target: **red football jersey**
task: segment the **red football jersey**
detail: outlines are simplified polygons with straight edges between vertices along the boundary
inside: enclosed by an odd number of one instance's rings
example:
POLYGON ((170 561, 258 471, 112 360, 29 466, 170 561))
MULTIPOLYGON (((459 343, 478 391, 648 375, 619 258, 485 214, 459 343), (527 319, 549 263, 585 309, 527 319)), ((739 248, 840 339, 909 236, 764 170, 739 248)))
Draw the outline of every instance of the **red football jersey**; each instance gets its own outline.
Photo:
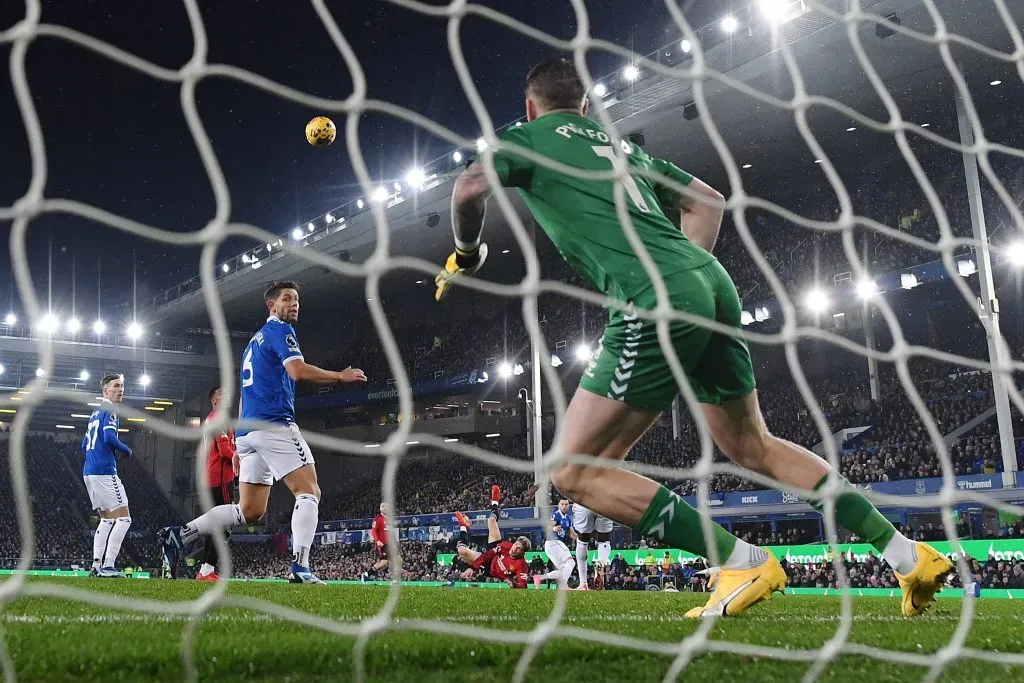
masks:
POLYGON ((510 554, 513 543, 509 541, 503 541, 493 548, 481 554, 473 564, 473 568, 480 568, 490 560, 489 573, 490 577, 512 582, 513 588, 527 588, 528 565, 524 558, 513 558, 510 554))
MULTIPOLYGON (((209 486, 217 487, 231 483, 235 479, 232 464, 232 458, 235 453, 234 432, 229 427, 225 432, 216 435, 210 444, 207 459, 207 467, 209 486)), ((207 418, 207 422, 214 419, 217 411, 211 411, 207 418)))
POLYGON ((371 535, 374 541, 378 541, 386 545, 388 544, 388 530, 386 519, 384 515, 378 514, 373 521, 371 529, 371 535))

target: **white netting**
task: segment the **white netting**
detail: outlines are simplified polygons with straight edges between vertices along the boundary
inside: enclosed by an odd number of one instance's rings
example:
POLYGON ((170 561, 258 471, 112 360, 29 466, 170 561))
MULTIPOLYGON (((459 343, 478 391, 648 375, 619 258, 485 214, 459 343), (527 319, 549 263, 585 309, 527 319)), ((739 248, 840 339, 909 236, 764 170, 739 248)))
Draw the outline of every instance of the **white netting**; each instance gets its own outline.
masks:
MULTIPOLYGON (((753 208, 769 211, 809 230, 842 233, 844 249, 857 278, 867 275, 855 249, 853 230, 857 226, 941 255, 948 273, 955 275, 954 249, 975 241, 954 236, 936 191, 923 172, 907 139, 908 132, 952 150, 976 153, 983 175, 995 190, 1018 229, 1024 229, 1024 218, 988 162, 992 151, 1023 157, 1022 151, 987 141, 950 44, 1014 65, 1024 79, 1024 41, 1004 0, 992 0, 1013 41, 1014 53, 1004 53, 947 31, 935 0, 921 0, 936 29, 932 34, 917 33, 862 8, 858 0, 848 3, 805 1, 811 10, 846 27, 849 41, 888 117, 877 121, 833 100, 809 94, 786 40, 779 41, 779 53, 795 91, 788 101, 763 93, 707 65, 698 36, 673 1, 664 4, 681 33, 693 46, 692 62, 683 67, 670 67, 644 59, 619 46, 591 37, 584 0, 571 0, 578 29, 572 40, 559 40, 492 9, 458 0, 442 7, 406 0, 392 0, 394 5, 448 20, 448 45, 456 71, 491 149, 500 147, 462 51, 460 25, 466 15, 476 15, 572 55, 589 88, 594 85, 585 60, 589 50, 603 50, 662 76, 689 84, 702 123, 729 177, 729 202, 740 238, 780 302, 784 323, 778 335, 745 333, 753 343, 784 345, 791 374, 826 444, 828 461, 838 467, 837 449, 798 360, 796 342, 803 337, 821 339, 851 352, 893 363, 903 388, 925 426, 942 466, 944 485, 937 495, 906 498, 869 494, 875 502, 918 507, 941 506, 946 536, 957 537, 950 506, 971 500, 1021 515, 1024 510, 958 488, 944 440, 910 377, 909 359, 923 357, 1003 374, 1017 409, 1024 413, 1024 401, 1009 378, 1024 365, 1007 360, 999 366, 906 343, 891 307, 881 298, 877 304, 894 337, 889 352, 871 350, 826 331, 798 324, 795 306, 752 238, 744 211, 753 208), (804 142, 821 164, 841 206, 835 221, 812 221, 746 193, 737 163, 715 125, 704 94, 708 80, 743 93, 771 107, 791 111, 804 142), (937 219, 941 237, 935 244, 854 214, 852 202, 832 164, 806 122, 811 105, 830 108, 875 131, 891 133, 937 219), (862 44, 862 29, 879 23, 912 40, 935 47, 965 106, 976 143, 968 149, 903 119, 886 85, 875 71, 862 44)), ((196 0, 184 0, 194 40, 193 57, 178 70, 166 69, 69 28, 40 23, 40 2, 27 0, 25 20, 0 34, 0 43, 11 45, 10 70, 15 94, 30 145, 33 173, 28 191, 12 207, 0 207, 0 219, 14 221, 10 240, 13 271, 24 306, 33 324, 44 316, 26 264, 26 233, 33 218, 44 213, 70 213, 168 245, 201 245, 201 291, 212 321, 224 394, 234 396, 236 376, 223 309, 217 295, 215 272, 217 247, 227 236, 244 235, 269 243, 279 236, 254 226, 232 222, 228 186, 197 111, 194 88, 201 79, 213 76, 234 79, 324 113, 344 114, 345 143, 359 181, 367 194, 373 185, 356 134, 358 117, 369 111, 400 118, 456 145, 472 149, 473 143, 435 122, 393 104, 368 99, 365 75, 341 28, 321 0, 311 3, 350 72, 354 93, 343 101, 314 97, 233 66, 207 63, 207 38, 196 0), (170 232, 119 217, 82 202, 44 197, 47 171, 45 143, 24 65, 31 42, 42 35, 64 40, 160 80, 180 84, 182 109, 216 197, 216 214, 205 229, 192 233, 170 232)), ((365 646, 371 637, 385 630, 421 630, 526 646, 513 677, 522 681, 538 648, 554 635, 666 655, 674 660, 665 680, 673 680, 699 653, 720 652, 813 663, 805 678, 814 680, 838 654, 853 654, 928 668, 927 680, 935 680, 952 660, 965 657, 1024 666, 1024 655, 1000 654, 965 647, 974 611, 973 599, 963 599, 958 629, 935 655, 888 650, 850 642, 851 598, 844 593, 834 636, 822 648, 803 650, 709 639, 711 619, 678 644, 661 643, 559 624, 567 602, 560 592, 549 618, 530 631, 512 631, 434 620, 394 620, 402 585, 395 582, 381 611, 359 623, 344 623, 252 599, 228 596, 223 582, 194 601, 176 603, 119 597, 42 582, 28 583, 21 573, 0 585, 0 605, 22 596, 58 596, 86 603, 153 614, 205 615, 214 604, 246 607, 327 632, 356 637, 355 679, 365 678, 365 646)), ((656 321, 660 341, 700 432, 701 458, 691 470, 630 464, 633 470, 657 477, 698 479, 700 509, 708 514, 708 478, 717 473, 730 473, 770 486, 769 480, 714 461, 712 442, 667 336, 670 320, 686 320, 730 334, 730 329, 670 310, 664 284, 629 221, 622 182, 614 185, 617 214, 657 291, 659 308, 639 315, 656 321)), ((437 266, 417 258, 391 256, 386 208, 371 203, 376 229, 376 251, 363 265, 355 265, 285 243, 283 250, 347 277, 364 277, 369 308, 398 390, 401 415, 412 414, 412 390, 378 294, 381 277, 398 267, 433 275, 437 266)), ((525 256, 527 273, 521 284, 510 288, 475 279, 464 286, 504 297, 522 297, 524 319, 532 343, 549 355, 537 318, 537 296, 551 291, 601 305, 623 306, 565 284, 541 281, 536 253, 504 190, 494 196, 525 256)), ((25 440, 32 409, 48 399, 86 401, 79 393, 50 388, 40 379, 29 385, 12 426, 10 466, 23 546, 19 569, 31 567, 34 538, 25 465, 25 440)), ((534 464, 412 431, 414 422, 405 419, 378 451, 386 459, 381 496, 393 515, 397 468, 410 440, 507 469, 531 474, 534 464)), ((222 410, 217 421, 197 430, 154 421, 151 429, 172 438, 193 441, 223 428, 229 410, 222 410)), ((543 369, 559 427, 567 404, 554 370, 545 363, 543 369)), ((364 455, 363 444, 309 433, 311 446, 364 455)), ((195 679, 194 636, 199 618, 188 625, 180 645, 188 678, 195 679)), ((826 527, 830 545, 838 542, 832 508, 838 481, 826 489, 826 527)), ((47 371, 54 365, 50 343, 39 342, 40 366, 47 371)), ((618 142, 619 136, 606 110, 597 107, 595 116, 618 142)), ((226 572, 230 574, 230 555, 222 538, 214 538, 226 572)), ((7 680, 16 678, 6 643, 1 656, 7 680)), ((580 173, 525 151, 535 162, 569 173, 580 173)), ((961 278, 952 277, 968 304, 975 298, 961 278)), ((390 551, 393 570, 400 576, 400 559, 393 545, 390 551)), ((485 154, 488 178, 498 186, 489 153, 485 154)), ((843 581, 846 575, 837 553, 834 568, 843 581)), ((548 468, 562 457, 554 452, 545 460, 548 468)), ((962 557, 957 566, 965 579, 968 571, 962 557)), ((207 491, 200 492, 204 506, 212 503, 207 491)), ((590 177, 610 179, 616 171, 590 177)))

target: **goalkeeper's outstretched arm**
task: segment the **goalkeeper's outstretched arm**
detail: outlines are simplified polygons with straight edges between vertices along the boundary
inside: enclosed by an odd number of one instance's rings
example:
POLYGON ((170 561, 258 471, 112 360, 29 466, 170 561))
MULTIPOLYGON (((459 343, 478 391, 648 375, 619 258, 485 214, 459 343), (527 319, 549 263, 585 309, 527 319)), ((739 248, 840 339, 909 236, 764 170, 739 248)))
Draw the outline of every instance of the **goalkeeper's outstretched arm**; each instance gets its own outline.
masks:
POLYGON ((457 261, 462 268, 469 268, 476 265, 485 215, 486 201, 490 194, 490 190, 483 167, 479 164, 473 164, 460 175, 456 182, 452 196, 452 219, 457 261))

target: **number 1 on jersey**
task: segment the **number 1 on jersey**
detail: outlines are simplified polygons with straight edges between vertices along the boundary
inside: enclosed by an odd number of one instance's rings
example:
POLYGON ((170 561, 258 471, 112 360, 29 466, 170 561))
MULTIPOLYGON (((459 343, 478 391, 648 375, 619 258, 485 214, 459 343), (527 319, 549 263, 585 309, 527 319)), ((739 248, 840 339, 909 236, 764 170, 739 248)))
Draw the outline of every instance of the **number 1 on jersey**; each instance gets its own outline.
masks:
POLYGON ((649 213, 650 210, 634 178, 628 174, 628 169, 621 159, 615 155, 613 146, 607 145, 602 146, 593 146, 592 148, 595 154, 609 160, 613 168, 617 172, 625 171, 626 175, 622 179, 627 193, 630 198, 637 209, 644 213, 649 213))

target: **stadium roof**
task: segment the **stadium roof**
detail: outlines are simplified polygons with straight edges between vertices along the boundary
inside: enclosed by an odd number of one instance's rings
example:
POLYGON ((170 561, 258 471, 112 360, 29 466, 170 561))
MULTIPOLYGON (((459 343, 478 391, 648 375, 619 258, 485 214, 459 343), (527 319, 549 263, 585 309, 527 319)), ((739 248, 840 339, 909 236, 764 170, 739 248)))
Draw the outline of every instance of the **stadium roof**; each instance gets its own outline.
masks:
MULTIPOLYGON (((217 365, 215 356, 139 349, 135 351, 123 348, 58 342, 53 343, 54 363, 49 374, 42 374, 39 368, 39 356, 36 341, 4 339, 0 377, 0 393, 6 396, 0 403, 0 422, 7 423, 32 400, 25 389, 33 381, 50 388, 81 392, 78 399, 48 398, 42 403, 33 407, 29 430, 53 432, 57 425, 74 426, 69 432, 82 436, 85 420, 98 400, 100 379, 106 374, 121 373, 125 374, 125 402, 140 410, 144 409, 158 417, 167 403, 177 405, 187 398, 205 393, 217 380, 217 365)), ((129 428, 133 425, 125 423, 122 427, 129 428)))
MULTIPOLYGON (((795 180, 822 173, 798 128, 793 111, 765 103, 713 78, 703 82, 710 115, 737 164, 749 191, 756 193, 785 173, 795 180)), ((702 117, 690 117, 693 92, 686 80, 665 77, 641 66, 639 79, 609 95, 608 111, 623 134, 642 133, 647 151, 670 159, 721 188, 729 187, 720 157, 706 131, 702 117)), ((903 120, 930 126, 931 132, 958 140, 952 79, 936 45, 900 34, 877 36, 874 23, 863 23, 857 32, 867 58, 899 107, 903 120)), ((809 94, 830 98, 880 122, 890 119, 849 39, 847 26, 812 10, 784 24, 789 46, 809 94)), ((329 315, 336 310, 339 295, 352 299, 362 295, 365 282, 339 276, 277 248, 255 267, 235 261, 220 281, 220 293, 231 328, 249 329, 264 311, 259 293, 267 282, 285 277, 302 283, 306 315, 329 315)), ((708 65, 751 88, 786 101, 794 95, 781 51, 774 48, 766 25, 750 15, 731 39, 712 41, 713 26, 700 32, 708 65)), ((452 174, 441 172, 435 186, 387 208, 392 253, 441 262, 451 247, 449 206, 452 174)), ((807 123, 842 176, 859 172, 871 158, 899 158, 892 133, 878 132, 829 107, 815 105, 807 111, 807 123)), ((950 52, 961 65, 983 122, 1014 112, 1005 102, 1024 102, 1024 88, 1014 66, 958 44, 950 44, 950 52)), ((993 4, 968 0, 933 0, 950 32, 1002 52, 1013 53, 1013 41, 993 4)), ((307 248, 362 264, 377 245, 371 214, 366 211, 342 224, 336 220, 309 240, 307 248)), ((491 247, 492 263, 483 276, 512 283, 524 273, 521 251, 497 210, 492 207, 484 234, 491 247)), ((194 283, 167 294, 145 317, 150 324, 208 327, 206 308, 194 283)), ((883 17, 895 13, 903 27, 929 35, 937 30, 924 4, 916 0, 864 3, 866 10, 883 17)), ((425 273, 406 271, 387 274, 381 282, 382 295, 431 301, 430 277, 425 273)), ((656 57, 665 63, 678 65, 688 58, 670 46, 656 57)), ((1015 3, 1010 9, 1019 25, 1024 24, 1024 7, 1015 3)), ((824 5, 843 13, 847 3, 830 0, 824 5)), ((551 249, 545 238, 539 240, 540 250, 551 249)), ((515 200, 521 216, 526 219, 525 209, 515 200)))

